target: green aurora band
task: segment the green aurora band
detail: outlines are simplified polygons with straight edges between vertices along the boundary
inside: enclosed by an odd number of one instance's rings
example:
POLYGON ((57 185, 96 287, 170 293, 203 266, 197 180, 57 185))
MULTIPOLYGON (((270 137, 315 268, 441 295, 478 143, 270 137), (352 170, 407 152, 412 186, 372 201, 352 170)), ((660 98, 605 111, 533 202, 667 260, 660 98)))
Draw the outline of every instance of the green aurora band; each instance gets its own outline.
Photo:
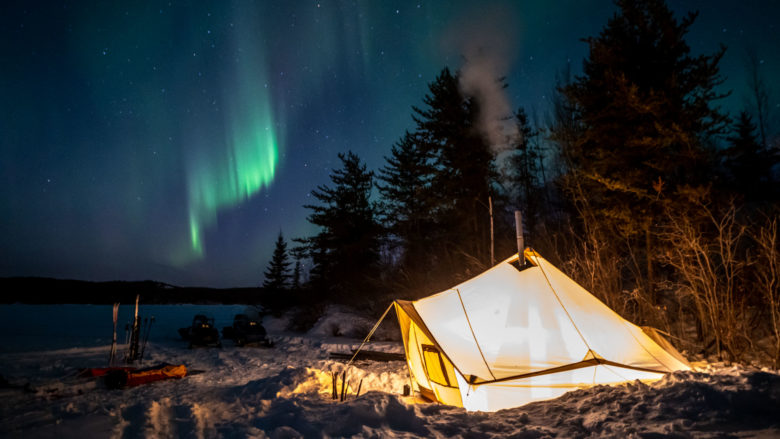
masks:
POLYGON ((188 176, 188 190, 190 238, 192 250, 197 256, 203 256, 203 228, 215 224, 218 211, 231 207, 247 199, 265 187, 270 185, 273 179, 279 156, 277 139, 269 111, 257 111, 249 116, 252 128, 244 129, 239 122, 233 129, 234 137, 228 144, 227 157, 222 163, 217 164, 207 161, 200 162, 188 176))
POLYGON ((277 132, 279 121, 272 109, 271 88, 268 82, 262 48, 255 46, 260 36, 253 32, 254 26, 245 18, 237 17, 237 39, 233 42, 234 56, 226 68, 230 73, 223 78, 222 97, 224 104, 224 139, 221 145, 205 144, 199 139, 187 167, 188 210, 190 250, 182 263, 203 257, 205 252, 204 229, 216 224, 219 212, 239 205, 272 183, 279 162, 281 142, 277 132))

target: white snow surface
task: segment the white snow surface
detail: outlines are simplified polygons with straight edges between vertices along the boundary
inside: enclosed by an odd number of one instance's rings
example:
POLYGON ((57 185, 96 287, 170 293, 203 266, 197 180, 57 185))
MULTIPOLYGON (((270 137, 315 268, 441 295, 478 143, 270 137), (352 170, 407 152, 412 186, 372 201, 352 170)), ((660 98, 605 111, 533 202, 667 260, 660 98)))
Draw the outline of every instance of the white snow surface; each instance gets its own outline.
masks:
MULTIPOLYGON (((233 314, 246 311, 240 306, 142 306, 140 315, 156 317, 144 358, 143 366, 164 362, 186 365, 193 374, 180 380, 171 380, 123 390, 107 390, 99 379, 77 378, 79 368, 106 366, 109 351, 111 327, 111 306, 61 305, 57 306, 1 305, 0 310, 0 373, 9 384, 0 389, 0 437, 49 438, 224 437, 229 438, 262 437, 285 438, 308 437, 429 437, 506 438, 587 437, 672 438, 780 437, 780 375, 775 371, 711 364, 690 372, 678 372, 650 385, 635 382, 613 387, 600 386, 568 393, 559 398, 494 413, 467 412, 463 409, 435 404, 415 404, 400 394, 409 381, 405 362, 359 362, 348 369, 349 396, 345 402, 331 400, 331 373, 343 371, 345 363, 328 359, 329 351, 346 352, 358 346, 364 335, 354 332, 373 325, 343 309, 331 308, 307 335, 284 331, 284 319, 266 318, 266 326, 276 345, 272 348, 239 348, 224 340, 223 348, 187 349, 187 343, 178 339, 176 328, 188 325, 196 312, 215 316, 218 329, 230 325, 233 314), (353 395, 362 379, 360 396, 353 395), (335 332, 351 337, 334 337, 335 332)), ((402 353, 399 342, 383 341, 369 344, 368 349, 402 353)), ((120 322, 127 320, 130 308, 121 307, 120 322)), ((118 338, 123 341, 124 323, 118 338)))

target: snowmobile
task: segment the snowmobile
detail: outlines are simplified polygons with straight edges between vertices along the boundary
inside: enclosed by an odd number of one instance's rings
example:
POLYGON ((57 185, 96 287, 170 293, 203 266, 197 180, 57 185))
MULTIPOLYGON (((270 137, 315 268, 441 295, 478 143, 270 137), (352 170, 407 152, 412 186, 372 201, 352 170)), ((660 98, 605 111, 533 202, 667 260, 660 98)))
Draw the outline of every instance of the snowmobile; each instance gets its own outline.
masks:
POLYGON ((222 347, 219 336, 219 332, 214 325, 214 319, 198 313, 193 319, 192 326, 178 329, 182 339, 189 341, 189 348, 196 346, 211 346, 222 347))
POLYGON ((228 327, 224 327, 222 332, 223 338, 232 339, 237 346, 243 346, 247 345, 268 347, 272 347, 273 343, 267 338, 265 329, 257 320, 251 319, 245 314, 236 314, 233 321, 233 325, 228 327))

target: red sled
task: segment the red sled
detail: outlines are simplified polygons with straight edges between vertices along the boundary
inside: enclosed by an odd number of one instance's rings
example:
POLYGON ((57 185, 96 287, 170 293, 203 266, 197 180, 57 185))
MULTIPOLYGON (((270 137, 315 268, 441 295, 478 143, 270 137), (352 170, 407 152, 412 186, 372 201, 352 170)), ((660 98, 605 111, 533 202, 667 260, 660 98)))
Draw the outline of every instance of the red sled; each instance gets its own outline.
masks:
POLYGON ((179 379, 185 377, 187 373, 186 366, 182 364, 178 365, 173 365, 164 363, 159 365, 143 369, 129 370, 120 370, 125 368, 117 368, 118 370, 112 370, 105 374, 105 381, 106 387, 111 389, 131 387, 169 379, 179 379))
POLYGON ((137 369, 134 367, 103 367, 101 368, 91 368, 81 369, 78 374, 78 377, 92 378, 101 377, 106 375, 112 372, 120 371, 131 372, 137 369))

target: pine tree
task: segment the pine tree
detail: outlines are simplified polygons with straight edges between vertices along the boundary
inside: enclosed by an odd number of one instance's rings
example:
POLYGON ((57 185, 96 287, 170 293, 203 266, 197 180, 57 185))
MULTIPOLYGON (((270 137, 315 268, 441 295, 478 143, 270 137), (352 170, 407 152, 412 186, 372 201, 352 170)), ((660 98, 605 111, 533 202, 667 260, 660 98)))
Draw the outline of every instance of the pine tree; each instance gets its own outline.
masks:
POLYGON ((712 55, 692 56, 684 37, 697 15, 691 12, 678 22, 663 0, 617 0, 619 9, 598 36, 585 39, 590 49, 583 66, 583 74, 562 89, 578 119, 578 137, 567 143, 562 153, 567 163, 566 188, 583 219, 601 227, 611 229, 606 235, 619 233, 628 245, 626 252, 644 247, 644 254, 631 254, 633 261, 645 260, 643 271, 644 285, 651 292, 653 282, 652 243, 653 229, 663 223, 665 209, 686 199, 681 194, 688 187, 709 184, 713 156, 705 145, 706 139, 724 129, 727 117, 711 107, 713 101, 721 96, 713 90, 721 81, 717 67, 725 48, 712 55))
POLYGON ((275 246, 271 261, 264 273, 265 277, 263 284, 263 288, 273 291, 280 291, 288 288, 290 279, 289 268, 291 264, 289 258, 287 251, 287 245, 280 230, 275 246))
POLYGON ((300 290, 302 285, 301 276, 302 278, 302 265, 300 260, 296 260, 292 276, 292 290, 296 291, 300 290))
POLYGON ((335 170, 331 173, 332 187, 321 185, 311 193, 321 204, 303 206, 312 211, 308 218, 309 222, 319 227, 319 232, 314 236, 297 240, 302 244, 301 252, 312 260, 313 265, 310 274, 310 282, 313 287, 325 291, 334 298, 353 298, 369 289, 370 280, 376 278, 376 268, 379 258, 382 230, 376 218, 375 205, 370 201, 373 184, 373 175, 353 152, 338 155, 343 167, 335 170))
POLYGON ((433 208, 436 224, 440 233, 436 257, 444 259, 441 265, 447 266, 451 273, 459 271, 471 266, 476 270, 485 268, 489 261, 489 218, 487 209, 488 197, 491 193, 491 183, 495 181, 496 174, 491 151, 477 128, 479 109, 474 99, 464 96, 460 90, 458 77, 445 68, 429 86, 429 92, 423 99, 426 108, 413 107, 413 118, 417 125, 416 136, 434 161, 435 172, 431 181, 431 194, 438 202, 433 208))
POLYGON ((401 251, 401 268, 424 272, 429 268, 430 260, 428 253, 434 245, 437 229, 434 222, 434 212, 437 201, 432 198, 431 183, 435 171, 430 152, 422 146, 416 135, 407 132, 392 148, 391 155, 385 158, 387 164, 380 170, 378 179, 385 184, 378 184, 378 188, 383 200, 382 205, 384 220, 393 247, 401 251))
POLYGON ((761 146, 756 136, 757 128, 748 112, 742 111, 734 126, 734 133, 728 139, 730 145, 724 152, 726 167, 730 170, 731 185, 736 191, 744 195, 748 201, 774 201, 777 193, 776 182, 773 178, 773 168, 780 162, 780 157, 767 148, 761 146))
POLYGON ((515 114, 515 119, 519 136, 515 144, 511 160, 512 168, 512 175, 508 178, 513 184, 514 192, 512 196, 515 206, 523 212, 525 224, 528 230, 534 231, 536 227, 536 222, 540 213, 541 197, 541 165, 542 155, 536 142, 538 131, 532 128, 524 109, 519 107, 515 114))

